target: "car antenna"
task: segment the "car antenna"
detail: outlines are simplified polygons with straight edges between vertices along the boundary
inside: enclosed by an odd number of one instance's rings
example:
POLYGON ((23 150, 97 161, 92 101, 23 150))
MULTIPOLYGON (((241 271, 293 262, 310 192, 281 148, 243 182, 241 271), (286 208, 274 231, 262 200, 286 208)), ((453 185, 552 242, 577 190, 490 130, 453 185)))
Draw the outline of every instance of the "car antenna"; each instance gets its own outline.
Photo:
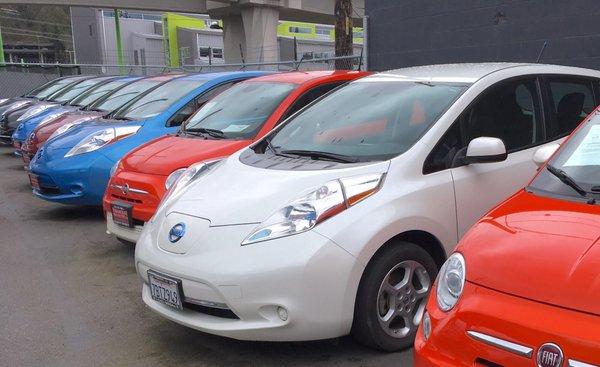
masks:
POLYGON ((297 64, 296 64, 294 69, 292 70, 294 71, 298 71, 300 66, 302 63, 305 57, 304 53, 301 58, 297 64))
POLYGON ((537 58, 536 63, 540 63, 540 62, 545 51, 548 45, 548 41, 544 41, 544 43, 539 53, 537 58))

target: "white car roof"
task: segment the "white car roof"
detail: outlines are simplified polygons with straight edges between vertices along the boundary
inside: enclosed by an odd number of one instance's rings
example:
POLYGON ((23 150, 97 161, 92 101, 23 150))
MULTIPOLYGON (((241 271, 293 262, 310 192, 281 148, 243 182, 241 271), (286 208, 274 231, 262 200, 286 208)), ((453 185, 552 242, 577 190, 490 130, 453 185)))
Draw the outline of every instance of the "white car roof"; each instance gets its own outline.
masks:
POLYGON ((599 77, 600 73, 595 70, 564 66, 530 63, 459 63, 455 64, 445 64, 418 66, 404 68, 381 72, 357 81, 373 81, 396 80, 400 79, 437 82, 446 82, 473 83, 486 76, 499 71, 514 68, 517 73, 521 69, 526 69, 530 72, 537 72, 541 74, 555 73, 562 74, 585 75, 599 77))

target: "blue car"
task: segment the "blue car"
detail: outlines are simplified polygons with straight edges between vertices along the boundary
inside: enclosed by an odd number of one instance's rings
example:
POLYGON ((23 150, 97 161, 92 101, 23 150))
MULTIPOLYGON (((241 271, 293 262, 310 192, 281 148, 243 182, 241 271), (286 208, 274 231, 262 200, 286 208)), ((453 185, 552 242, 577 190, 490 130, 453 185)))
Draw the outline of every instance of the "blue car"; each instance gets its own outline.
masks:
POLYGON ((131 81, 136 80, 131 77, 118 77, 110 76, 108 77, 101 77, 84 80, 67 89, 56 97, 53 101, 40 102, 32 106, 22 115, 18 119, 19 124, 12 135, 13 146, 18 149, 22 143, 26 140, 29 135, 38 125, 43 124, 67 113, 75 111, 102 97, 99 93, 106 94, 112 90, 106 90, 105 85, 114 89, 125 84, 127 80, 131 81))
POLYGON ((112 114, 110 119, 102 119, 89 122, 74 127, 68 131, 47 141, 32 159, 29 172, 34 195, 46 200, 65 204, 98 206, 102 204, 102 199, 112 169, 127 152, 157 137, 177 131, 179 127, 190 115, 216 95, 240 81, 268 74, 267 72, 249 71, 186 75, 178 77, 145 94, 138 97, 112 114))

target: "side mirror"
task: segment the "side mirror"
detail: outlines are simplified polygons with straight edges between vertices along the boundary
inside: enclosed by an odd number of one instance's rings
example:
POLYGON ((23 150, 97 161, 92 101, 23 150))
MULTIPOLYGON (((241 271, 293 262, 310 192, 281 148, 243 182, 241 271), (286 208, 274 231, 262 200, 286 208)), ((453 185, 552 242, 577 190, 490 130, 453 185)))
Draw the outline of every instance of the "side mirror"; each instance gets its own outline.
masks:
POLYGON ((560 146, 558 143, 553 143, 542 147, 536 150, 533 156, 533 162, 539 167, 540 167, 557 151, 560 146))
POLYGON ((468 146, 466 155, 463 161, 465 164, 501 162, 507 159, 507 153, 505 145, 501 139, 492 137, 480 137, 472 140, 468 146))

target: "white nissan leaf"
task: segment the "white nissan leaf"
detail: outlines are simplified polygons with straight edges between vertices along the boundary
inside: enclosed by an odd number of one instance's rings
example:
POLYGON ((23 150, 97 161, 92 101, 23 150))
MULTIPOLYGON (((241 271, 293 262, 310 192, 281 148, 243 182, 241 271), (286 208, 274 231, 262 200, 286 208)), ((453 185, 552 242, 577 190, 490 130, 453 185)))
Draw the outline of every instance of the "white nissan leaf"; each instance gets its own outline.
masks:
POLYGON ((336 90, 292 116, 266 138, 224 160, 198 164, 190 167, 170 190, 154 217, 144 228, 136 247, 136 268, 143 282, 143 300, 153 311, 180 324, 212 334, 246 340, 291 341, 323 339, 351 334, 364 344, 389 352, 410 346, 423 313, 427 295, 441 265, 466 230, 488 210, 525 184, 536 171, 535 152, 538 163, 598 104, 600 72, 577 68, 531 64, 459 64, 408 68, 373 75, 336 90))

